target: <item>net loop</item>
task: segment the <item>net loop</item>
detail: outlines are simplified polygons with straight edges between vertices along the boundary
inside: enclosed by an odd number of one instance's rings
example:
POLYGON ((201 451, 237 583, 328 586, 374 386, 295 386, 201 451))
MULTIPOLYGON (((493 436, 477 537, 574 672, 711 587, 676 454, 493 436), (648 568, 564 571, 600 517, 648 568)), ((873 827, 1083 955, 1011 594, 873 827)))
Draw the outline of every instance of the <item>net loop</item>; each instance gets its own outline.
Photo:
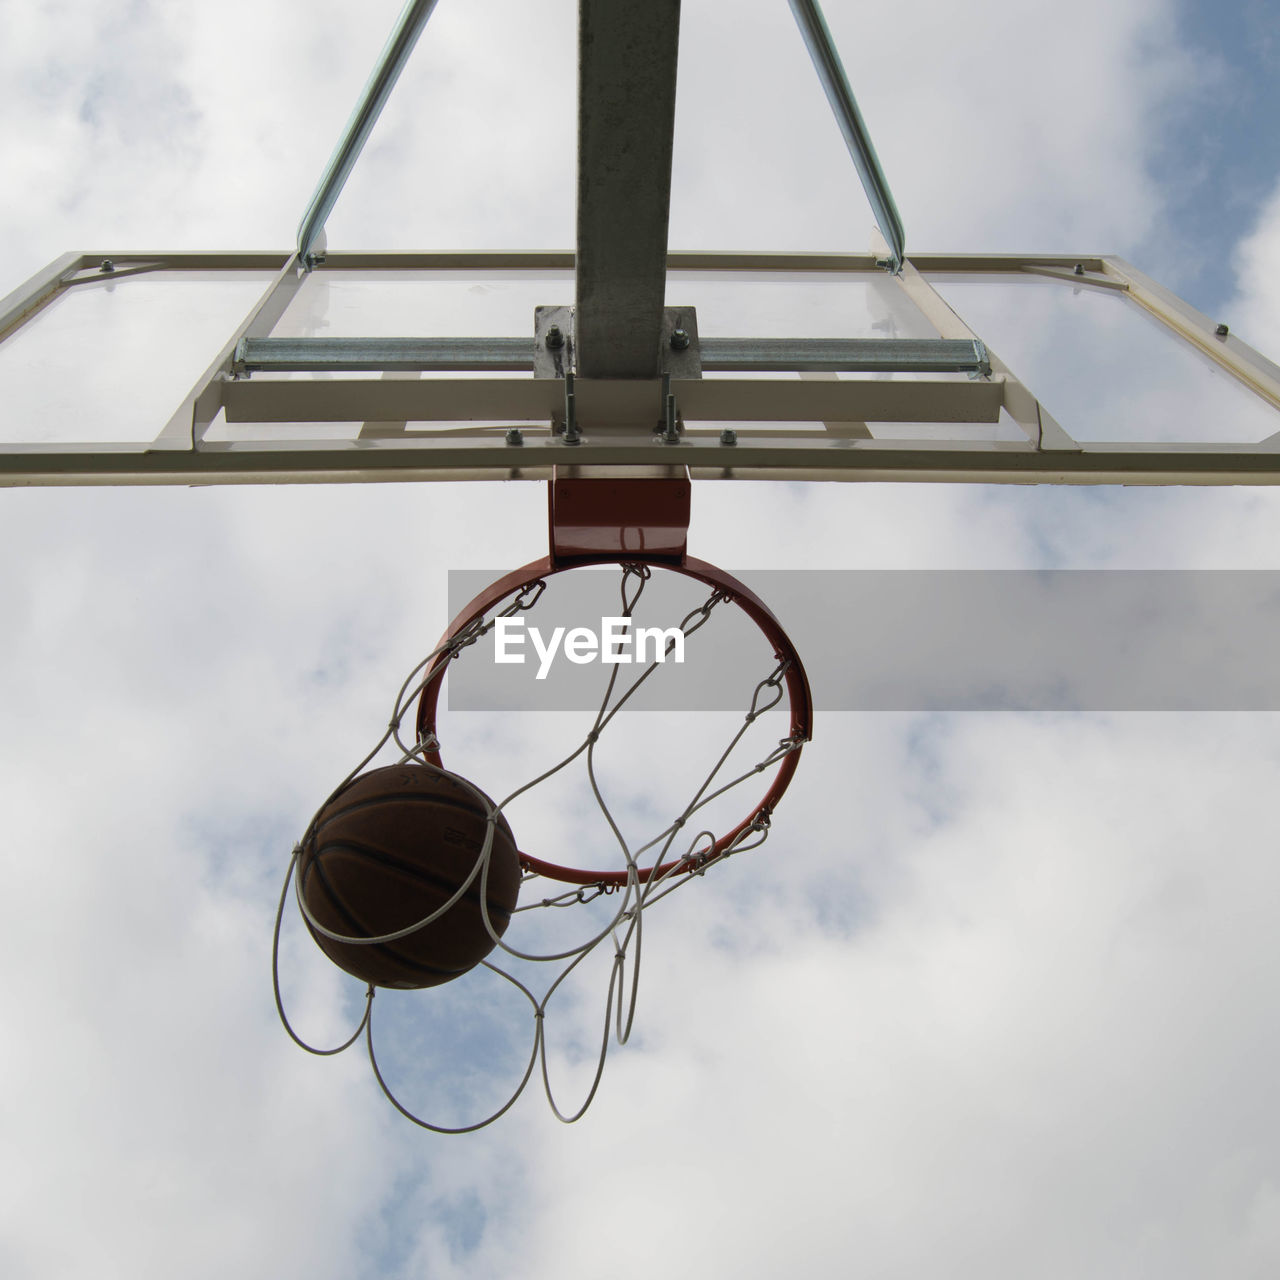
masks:
POLYGON ((445 646, 445 651, 450 659, 456 658, 464 649, 478 642, 492 628, 492 623, 476 622, 461 632, 445 646))
POLYGON ((512 616, 517 612, 527 611, 533 608, 541 598, 546 588, 547 584, 545 579, 538 579, 521 589, 507 608, 503 610, 499 616, 506 617, 512 616))
POLYGON ((630 618, 643 592, 645 585, 651 577, 651 569, 647 564, 637 563, 622 564, 623 571, 620 584, 620 595, 622 603, 622 613, 624 617, 630 618), (629 595, 628 590, 630 586, 634 586, 634 593, 629 595), (635 579, 634 585, 631 579, 635 579))

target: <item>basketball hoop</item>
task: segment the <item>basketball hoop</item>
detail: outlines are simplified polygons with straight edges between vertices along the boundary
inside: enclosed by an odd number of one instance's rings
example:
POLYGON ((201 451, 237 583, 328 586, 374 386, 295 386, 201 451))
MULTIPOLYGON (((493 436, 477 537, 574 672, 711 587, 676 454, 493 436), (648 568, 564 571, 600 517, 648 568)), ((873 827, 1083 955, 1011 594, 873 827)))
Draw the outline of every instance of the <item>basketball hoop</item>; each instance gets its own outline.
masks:
POLYGON ((290 860, 277 911, 273 961, 276 1005, 288 1033, 311 1053, 339 1053, 363 1034, 376 1080, 396 1109, 419 1126, 437 1132, 466 1133, 493 1122, 514 1104, 539 1064, 548 1102, 557 1118, 570 1123, 585 1113, 599 1085, 610 1040, 626 1043, 635 1016, 643 915, 647 908, 728 858, 762 844, 813 727, 812 697, 801 659, 778 619, 746 585, 720 568, 687 556, 688 478, 667 472, 657 478, 557 476, 551 487, 551 554, 496 580, 460 610, 441 640, 402 683, 385 733, 316 813, 290 860), (571 748, 495 803, 488 776, 462 777, 443 765, 438 714, 446 675, 454 662, 503 622, 536 608, 558 574, 609 566, 621 571, 619 624, 631 629, 642 594, 655 573, 666 571, 708 589, 706 598, 685 613, 678 627, 662 628, 653 660, 619 686, 619 665, 590 696, 595 718, 571 748), (500 1107, 475 1123, 448 1127, 422 1118, 402 1102, 379 1064, 373 1037, 372 1003, 375 987, 432 988, 478 968, 491 970, 520 991, 532 1010, 531 1047, 518 1081, 500 1107), (708 769, 677 775, 690 785, 673 818, 644 817, 644 832, 634 836, 606 797, 596 761, 597 743, 622 709, 634 707, 671 650, 717 617, 705 636, 717 636, 721 617, 732 610, 740 626, 733 640, 713 639, 703 651, 720 667, 725 644, 745 655, 750 667, 726 680, 740 720, 708 769), (355 1034, 334 1049, 315 1049, 293 1030, 283 1008, 278 972, 281 923, 291 881, 305 926, 332 961, 366 983, 365 1008, 355 1034), (562 866, 519 847, 506 818, 508 806, 577 761, 584 764, 591 795, 620 850, 620 867, 562 866), (556 1101, 547 1065, 547 1005, 581 961, 600 947, 609 964, 603 1034, 588 1095, 576 1110, 564 1110, 556 1101), (521 913, 569 907, 588 924, 570 944, 533 950, 504 936, 521 913), (516 905, 523 882, 542 877, 571 887, 560 893, 516 905), (746 810, 723 812, 722 798, 740 786, 758 787, 764 777, 764 791, 746 810), (527 973, 551 961, 561 969, 539 996, 527 973), (377 768, 374 758, 392 748, 399 758, 377 768))
MULTIPOLYGON (((437 723, 440 696, 448 668, 471 643, 478 628, 501 602, 514 598, 524 609, 535 603, 547 578, 582 567, 615 564, 622 568, 660 568, 699 581, 712 589, 712 600, 736 605, 764 634, 778 664, 770 687, 784 687, 790 708, 789 732, 774 773, 762 797, 742 820, 714 840, 713 846, 699 854, 704 864, 733 849, 748 834, 765 826, 796 771, 802 744, 810 738, 813 714, 811 694, 803 665, 788 635, 766 605, 738 579, 714 565, 685 556, 677 562, 651 556, 627 554, 624 559, 613 556, 585 557, 566 562, 551 555, 520 568, 491 584, 460 611, 437 646, 437 655, 427 672, 417 710, 417 741, 423 745, 422 759, 438 767, 444 767, 438 746, 437 723)), ((561 866, 523 850, 520 859, 525 869, 562 883, 616 887, 626 884, 633 874, 641 884, 677 869, 679 858, 637 869, 596 869, 561 866)))

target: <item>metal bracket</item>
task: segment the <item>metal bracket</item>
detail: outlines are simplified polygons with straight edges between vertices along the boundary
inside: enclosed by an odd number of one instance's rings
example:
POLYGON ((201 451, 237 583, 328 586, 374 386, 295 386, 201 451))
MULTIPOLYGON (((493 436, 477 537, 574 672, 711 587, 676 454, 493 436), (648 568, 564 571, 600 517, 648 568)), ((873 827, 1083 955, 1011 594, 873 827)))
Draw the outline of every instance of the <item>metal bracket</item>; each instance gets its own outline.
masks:
POLYGON ((692 306, 664 308, 661 330, 661 347, 659 355, 659 371, 676 379, 696 379, 702 376, 701 350, 697 324, 696 309, 692 306))
MULTIPOLYGON (((534 374, 536 378, 563 379, 567 372, 577 372, 576 355, 575 309, 569 306, 537 306, 535 310, 534 374)), ((701 350, 695 307, 665 307, 660 332, 659 371, 677 379, 696 379, 702 376, 701 350)))
POLYGON ((550 549, 554 564, 625 558, 628 553, 679 563, 685 560, 691 501, 689 470, 681 465, 653 465, 624 468, 605 466, 555 466, 548 490, 550 549))
POLYGON ((63 279, 62 284, 66 287, 88 284, 113 284, 118 280, 163 269, 163 263, 158 261, 148 262, 135 262, 125 266, 117 266, 113 259, 103 259, 98 267, 88 267, 63 279))
POLYGON ((535 312, 534 377, 540 379, 564 379, 567 373, 575 371, 575 308, 568 306, 537 306, 535 312))
POLYGON ((1097 289, 1124 293, 1130 288, 1127 282, 1097 272, 1087 271, 1082 263, 1078 263, 1071 269, 1056 266, 1034 264, 1024 265, 1021 269, 1023 273, 1066 281, 1078 286, 1090 286, 1097 289))

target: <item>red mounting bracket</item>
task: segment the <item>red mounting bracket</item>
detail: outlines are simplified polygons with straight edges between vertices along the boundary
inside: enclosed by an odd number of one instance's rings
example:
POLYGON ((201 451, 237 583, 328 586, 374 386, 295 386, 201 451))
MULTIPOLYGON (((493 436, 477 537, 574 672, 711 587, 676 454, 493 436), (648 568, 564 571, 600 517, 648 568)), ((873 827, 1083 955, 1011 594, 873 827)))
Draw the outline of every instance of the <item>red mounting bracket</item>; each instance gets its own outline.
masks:
POLYGON ((691 484, 686 466, 621 467, 556 467, 548 489, 551 562, 557 565, 596 560, 624 561, 629 553, 678 564, 685 562, 691 503, 691 484))

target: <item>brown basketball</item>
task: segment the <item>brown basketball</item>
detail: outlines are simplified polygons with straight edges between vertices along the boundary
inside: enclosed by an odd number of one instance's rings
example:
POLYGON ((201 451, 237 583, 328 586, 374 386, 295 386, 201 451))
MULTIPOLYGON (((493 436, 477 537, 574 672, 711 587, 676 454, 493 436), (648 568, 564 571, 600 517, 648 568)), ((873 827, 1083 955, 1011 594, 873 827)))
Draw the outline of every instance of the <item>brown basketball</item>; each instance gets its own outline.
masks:
MULTIPOLYGON (((471 875, 486 839, 486 811, 475 794, 454 778, 414 763, 375 769, 354 779, 320 813, 300 855, 298 873, 303 901, 320 926, 350 937, 376 937, 403 929, 442 907, 471 875)), ((478 965, 495 946, 481 915, 479 874, 461 898, 434 922, 394 942, 365 945, 338 942, 310 929, 319 946, 337 965, 362 980, 382 987, 421 988, 445 983, 478 965)), ((504 933, 518 898, 521 872, 515 841, 505 818, 499 815, 494 828, 487 879, 488 917, 496 933, 504 933)))

